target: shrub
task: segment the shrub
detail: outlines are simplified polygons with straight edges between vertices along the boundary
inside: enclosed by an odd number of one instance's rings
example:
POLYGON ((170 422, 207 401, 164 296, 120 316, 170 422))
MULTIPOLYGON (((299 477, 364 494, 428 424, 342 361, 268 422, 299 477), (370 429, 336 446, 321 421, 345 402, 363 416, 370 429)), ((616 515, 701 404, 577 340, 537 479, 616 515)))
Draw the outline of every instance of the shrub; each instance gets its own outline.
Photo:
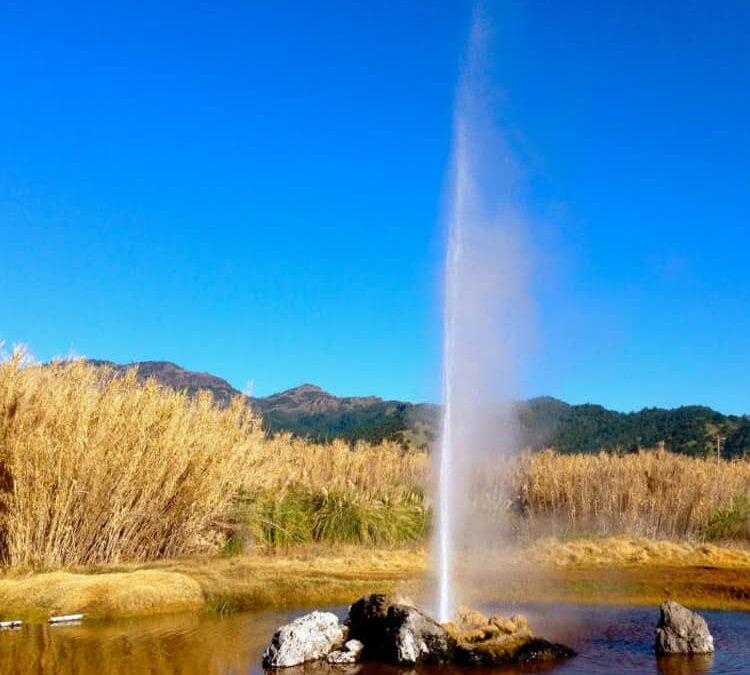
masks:
POLYGON ((718 540, 750 540, 750 499, 745 495, 735 497, 731 507, 718 510, 711 515, 706 530, 706 535, 709 539, 718 540))

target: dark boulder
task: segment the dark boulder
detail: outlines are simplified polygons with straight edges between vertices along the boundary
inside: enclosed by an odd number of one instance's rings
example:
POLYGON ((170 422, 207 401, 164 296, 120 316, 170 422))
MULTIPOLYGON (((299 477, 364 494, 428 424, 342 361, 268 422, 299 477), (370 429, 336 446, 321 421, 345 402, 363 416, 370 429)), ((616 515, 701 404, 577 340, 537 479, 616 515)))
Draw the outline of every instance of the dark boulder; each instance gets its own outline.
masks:
POLYGON ((455 662, 467 666, 485 666, 483 667, 510 665, 533 664, 567 659, 578 655, 575 651, 563 645, 552 643, 546 640, 529 636, 500 638, 477 643, 460 643, 456 648, 454 655, 455 662))
POLYGON ((445 663, 451 660, 455 641, 441 625, 413 606, 392 603, 386 595, 369 595, 362 598, 352 605, 346 623, 349 628, 349 638, 361 641, 365 646, 363 656, 365 660, 378 660, 396 664, 437 663, 445 663))
POLYGON ((392 603, 388 596, 380 594, 371 594, 361 598, 350 607, 349 615, 345 622, 349 629, 349 638, 357 640, 364 644, 363 658, 367 660, 385 660, 387 651, 386 640, 387 618, 388 610, 392 603))
POLYGON ((544 639, 536 638, 532 638, 519 648, 515 656, 515 663, 520 664, 528 664, 563 660, 577 656, 577 652, 567 646, 550 642, 544 639))
POLYGON ((455 663, 466 666, 488 666, 505 665, 510 663, 510 659, 506 651, 491 650, 479 645, 470 643, 459 643, 454 652, 454 659, 455 663))

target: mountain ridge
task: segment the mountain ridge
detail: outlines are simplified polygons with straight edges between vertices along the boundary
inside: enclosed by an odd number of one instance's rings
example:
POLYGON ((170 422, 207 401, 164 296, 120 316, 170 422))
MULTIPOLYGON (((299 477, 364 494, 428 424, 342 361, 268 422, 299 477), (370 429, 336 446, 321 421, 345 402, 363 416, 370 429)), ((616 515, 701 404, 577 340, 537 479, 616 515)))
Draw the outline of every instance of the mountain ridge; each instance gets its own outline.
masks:
MULTIPOLYGON (((103 360, 89 360, 96 365, 106 366, 122 371, 133 367, 141 378, 153 377, 160 384, 192 394, 204 390, 210 391, 219 404, 226 405, 234 395, 245 396, 262 418, 267 429, 272 432, 286 432, 324 442, 339 438, 351 442, 392 440, 407 448, 427 449, 437 438, 441 407, 436 404, 386 400, 376 396, 359 396, 338 397, 314 384, 307 383, 263 397, 249 397, 233 387, 229 382, 210 373, 191 371, 169 361, 145 361, 120 364, 103 360)), ((641 448, 663 447, 683 454, 706 456, 716 451, 716 436, 723 438, 723 456, 738 457, 750 454, 750 416, 723 415, 707 406, 693 405, 671 409, 650 408, 624 413, 590 403, 573 405, 549 396, 541 396, 517 403, 522 445, 534 450, 552 447, 563 453, 610 451, 631 451, 641 448)))

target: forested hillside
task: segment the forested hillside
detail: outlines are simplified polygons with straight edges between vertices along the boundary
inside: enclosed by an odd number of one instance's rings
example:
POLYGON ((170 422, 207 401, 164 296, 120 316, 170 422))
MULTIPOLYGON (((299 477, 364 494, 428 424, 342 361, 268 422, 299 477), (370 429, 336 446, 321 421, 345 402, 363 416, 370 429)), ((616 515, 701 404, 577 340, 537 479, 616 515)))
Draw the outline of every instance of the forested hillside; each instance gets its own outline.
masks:
MULTIPOLYGON (((716 452, 718 436, 723 457, 739 457, 750 453, 750 417, 725 415, 705 406, 687 406, 674 409, 646 408, 638 412, 622 413, 593 404, 571 405, 551 397, 541 397, 517 403, 520 426, 520 445, 535 450, 551 447, 564 454, 597 452, 601 450, 628 452, 643 448, 663 447, 674 452, 695 456, 706 456, 716 452)), ((375 443, 384 440, 394 440, 406 448, 429 449, 439 434, 440 407, 436 405, 384 400, 375 396, 361 397, 337 397, 314 385, 306 384, 274 395, 248 399, 262 417, 268 431, 287 431, 322 443, 340 437, 350 441, 364 440, 375 443)), ((153 377, 163 384, 192 393, 209 389, 222 404, 241 393, 224 380, 211 374, 188 371, 170 362, 139 362, 124 366, 98 361, 119 369, 134 367, 142 377, 153 377)))

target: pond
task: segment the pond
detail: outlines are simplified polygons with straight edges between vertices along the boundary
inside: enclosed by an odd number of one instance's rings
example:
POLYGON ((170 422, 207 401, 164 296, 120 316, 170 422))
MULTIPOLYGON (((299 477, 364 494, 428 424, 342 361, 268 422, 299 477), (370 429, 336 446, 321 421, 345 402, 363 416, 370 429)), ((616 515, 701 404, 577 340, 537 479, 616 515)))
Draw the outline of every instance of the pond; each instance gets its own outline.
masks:
MULTIPOLYGON (((123 620, 82 622, 78 625, 41 626, 28 624, 19 629, 0 631, 0 672, 4 675, 100 675, 104 674, 195 675, 262 675, 260 657, 274 630, 280 625, 309 610, 243 613, 224 617, 212 615, 182 615, 123 620)), ((717 652, 713 657, 669 657, 658 659, 653 654, 654 627, 659 613, 656 608, 602 607, 567 605, 526 604, 511 607, 490 605, 480 608, 489 613, 523 613, 528 617, 537 634, 568 644, 580 652, 578 658, 552 667, 492 670, 496 675, 513 673, 598 674, 655 674, 666 675, 750 673, 750 613, 702 611, 714 636, 717 652)), ((369 664, 335 671, 312 667, 284 671, 291 675, 331 672, 352 675, 397 675, 415 670, 369 664)), ((446 666, 416 669, 425 675, 467 674, 480 671, 446 666)), ((344 617, 347 607, 327 608, 344 617)))

